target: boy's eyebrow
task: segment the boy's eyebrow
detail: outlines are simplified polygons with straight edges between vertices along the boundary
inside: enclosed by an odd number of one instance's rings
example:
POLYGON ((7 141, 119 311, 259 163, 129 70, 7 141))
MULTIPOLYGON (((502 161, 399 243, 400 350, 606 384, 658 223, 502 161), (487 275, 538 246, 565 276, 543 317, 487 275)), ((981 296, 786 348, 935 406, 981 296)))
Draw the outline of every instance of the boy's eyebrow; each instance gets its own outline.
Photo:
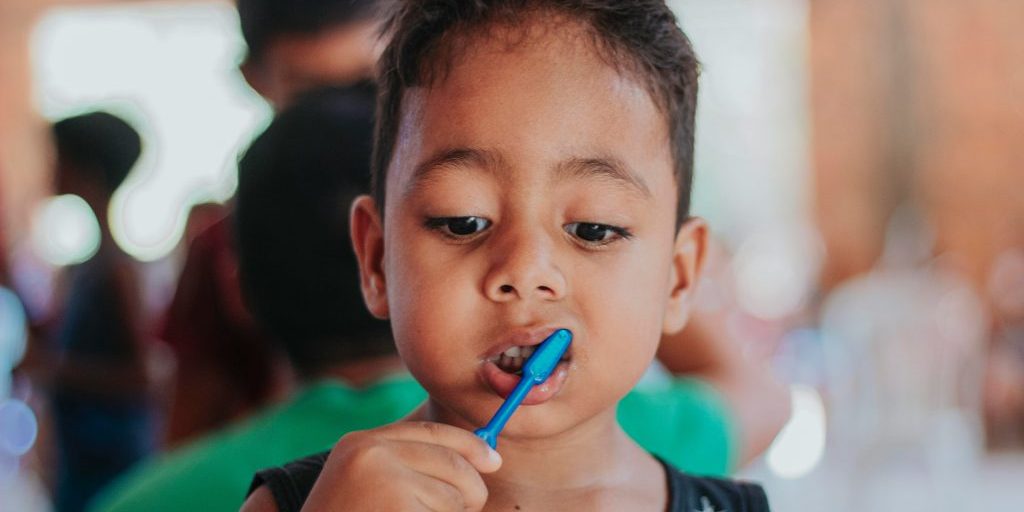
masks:
POLYGON ((590 158, 575 157, 560 163, 556 169, 556 177, 563 179, 571 177, 585 178, 590 177, 608 178, 615 182, 636 190, 647 198, 653 197, 650 190, 643 178, 626 164, 620 160, 613 157, 606 157, 590 158))
POLYGON ((457 167, 462 167, 490 172, 503 167, 505 162, 500 153, 476 148, 459 147, 444 149, 417 165, 405 190, 406 196, 425 181, 429 180, 431 174, 446 168, 457 167))
MULTIPOLYGON (((469 147, 456 147, 443 149, 417 166, 404 192, 407 196, 424 182, 429 180, 432 174, 447 168, 460 167, 488 172, 493 172, 507 167, 501 152, 469 147)), ((608 156, 599 157, 574 157, 561 162, 555 168, 555 179, 580 178, 605 178, 638 192, 646 198, 652 197, 650 190, 643 178, 625 163, 616 158, 608 156)))

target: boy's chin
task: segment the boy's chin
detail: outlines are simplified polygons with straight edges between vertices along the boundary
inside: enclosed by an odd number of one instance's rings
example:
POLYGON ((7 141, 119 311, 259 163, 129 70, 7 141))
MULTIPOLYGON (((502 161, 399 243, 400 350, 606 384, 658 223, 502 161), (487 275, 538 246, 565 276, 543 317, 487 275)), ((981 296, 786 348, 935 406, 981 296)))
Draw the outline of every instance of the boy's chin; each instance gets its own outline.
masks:
POLYGON ((498 439, 498 448, 514 446, 523 446, 539 449, 546 445, 559 442, 564 436, 573 432, 584 423, 584 419, 578 416, 578 410, 565 404, 550 405, 540 408, 521 408, 505 427, 498 439))

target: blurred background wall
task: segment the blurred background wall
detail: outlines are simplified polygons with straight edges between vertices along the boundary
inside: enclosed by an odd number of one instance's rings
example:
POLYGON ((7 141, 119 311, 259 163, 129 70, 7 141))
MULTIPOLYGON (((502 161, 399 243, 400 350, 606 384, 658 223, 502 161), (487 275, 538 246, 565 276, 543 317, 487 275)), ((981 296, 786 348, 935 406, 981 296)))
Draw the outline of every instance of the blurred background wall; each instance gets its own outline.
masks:
MULTIPOLYGON (((700 30, 714 31, 722 39, 745 18, 767 31, 793 10, 804 27, 788 36, 789 68, 761 65, 762 73, 736 66, 720 81, 747 84, 743 92, 775 87, 789 91, 780 101, 805 102, 808 119, 779 118, 770 114, 799 111, 799 106, 758 103, 754 111, 770 121, 798 128, 789 155, 808 154, 768 165, 792 176, 807 172, 806 197, 795 191, 780 201, 808 204, 828 250, 821 282, 826 289, 871 267, 881 254, 884 228, 891 213, 907 202, 922 210, 933 225, 938 246, 956 254, 975 285, 988 288, 993 261, 1021 246, 1024 203, 1016 192, 1022 185, 1020 138, 1022 134, 1021 74, 1016 65, 1024 52, 1024 40, 1014 28, 1024 9, 1023 4, 996 0, 921 2, 910 0, 864 0, 778 1, 680 2, 683 19, 694 18, 696 43, 701 44, 700 30), (808 76, 799 75, 806 56, 808 76), (782 87, 776 83, 788 76, 792 82, 782 87)), ((46 13, 55 7, 82 7, 112 3, 90 0, 6 0, 0 8, 0 112, 0 189, 5 241, 26 237, 32 209, 46 193, 48 149, 38 104, 58 112, 61 99, 41 98, 33 87, 33 34, 46 13)), ((703 49, 706 78, 722 74, 709 54, 759 50, 755 47, 740 48, 743 38, 732 38, 740 42, 730 47, 715 44, 703 49)), ((703 150, 698 156, 706 162, 727 157, 750 173, 755 159, 745 146, 724 157, 703 150)), ((722 102, 713 97, 701 104, 702 113, 719 108, 722 102)), ((223 190, 209 193, 216 200, 227 196, 223 190)), ((115 2, 123 6, 143 5, 148 2, 115 2)), ((757 150, 758 136, 746 141, 757 150)), ((210 2, 175 2, 177 6, 210 2)), ((228 11, 231 4, 212 2, 228 11)), ((743 112, 743 106, 735 106, 730 113, 743 112)))
POLYGON ((903 203, 913 203, 931 222, 939 251, 955 253, 966 273, 979 289, 987 288, 994 263, 1008 251, 1021 250, 1024 221, 1024 148, 1019 144, 1024 134, 1024 77, 1019 66, 1024 56, 1024 41, 1014 23, 1024 17, 1024 3, 993 0, 920 2, 911 0, 830 1, 810 1, 810 51, 816 217, 829 250, 823 281, 826 288, 870 268, 880 257, 887 218, 903 203))

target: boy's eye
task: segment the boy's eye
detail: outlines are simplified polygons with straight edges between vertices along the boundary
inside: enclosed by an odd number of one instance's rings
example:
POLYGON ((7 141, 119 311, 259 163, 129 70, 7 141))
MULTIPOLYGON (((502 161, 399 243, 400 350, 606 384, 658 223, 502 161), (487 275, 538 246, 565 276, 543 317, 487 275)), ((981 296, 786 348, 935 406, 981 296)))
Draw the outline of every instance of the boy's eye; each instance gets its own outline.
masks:
POLYGON ((626 229, 608 225, 593 223, 571 223, 563 227, 567 232, 577 238, 589 244, 600 245, 612 242, 620 238, 628 238, 632 235, 626 229))
POLYGON ((467 217, 454 217, 436 218, 428 219, 427 223, 427 227, 441 231, 443 234, 457 238, 467 237, 480 232, 488 228, 492 222, 481 217, 469 216, 467 217))

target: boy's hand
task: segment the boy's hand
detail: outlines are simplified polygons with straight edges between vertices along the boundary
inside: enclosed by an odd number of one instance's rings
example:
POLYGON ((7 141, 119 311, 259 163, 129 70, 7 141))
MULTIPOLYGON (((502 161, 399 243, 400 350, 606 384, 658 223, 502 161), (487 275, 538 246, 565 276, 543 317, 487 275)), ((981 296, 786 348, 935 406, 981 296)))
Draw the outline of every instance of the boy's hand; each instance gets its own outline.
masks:
POLYGON ((483 441, 470 432, 456 427, 432 422, 401 422, 370 430, 350 433, 342 437, 334 447, 303 509, 311 511, 345 510, 350 511, 480 511, 487 501, 488 491, 480 474, 498 471, 502 458, 483 441))

